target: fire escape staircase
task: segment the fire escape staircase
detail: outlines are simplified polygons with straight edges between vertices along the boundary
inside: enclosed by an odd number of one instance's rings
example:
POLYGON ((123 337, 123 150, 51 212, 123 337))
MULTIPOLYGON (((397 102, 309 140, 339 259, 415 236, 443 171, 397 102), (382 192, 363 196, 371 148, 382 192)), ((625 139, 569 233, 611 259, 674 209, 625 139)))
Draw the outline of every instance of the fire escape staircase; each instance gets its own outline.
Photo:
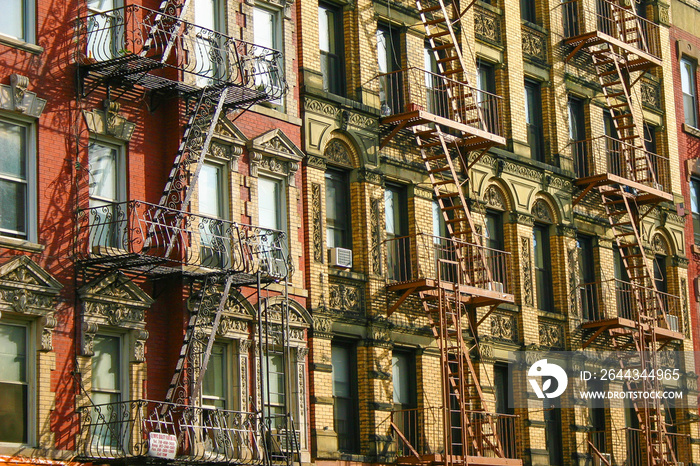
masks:
MULTIPOLYGON (((596 0, 596 16, 586 14, 581 2, 574 0, 569 9, 569 26, 573 30, 565 42, 574 47, 568 58, 572 58, 579 50, 586 50, 591 58, 617 133, 617 142, 606 148, 607 165, 611 163, 611 157, 617 160, 617 167, 611 173, 599 168, 583 170, 576 184, 583 189, 573 203, 578 203, 590 192, 598 191, 630 283, 632 316, 609 318, 584 323, 583 327, 593 332, 583 344, 584 348, 598 340, 604 346, 609 341, 616 352, 635 351, 640 355, 634 363, 619 357, 621 370, 634 369, 648 372, 657 370, 656 351, 671 341, 683 339, 683 335, 669 325, 666 305, 656 285, 652 265, 645 255, 641 237, 641 220, 659 203, 672 200, 672 195, 659 188, 654 166, 643 146, 643 126, 638 112, 633 109, 632 87, 636 81, 632 81, 633 73, 661 65, 660 58, 650 51, 649 46, 655 39, 643 25, 645 20, 638 17, 631 9, 606 0, 596 0), (592 30, 588 32, 578 30, 572 26, 585 28, 586 21, 592 30), (645 204, 649 207, 644 214, 639 207, 645 204), (571 18, 583 19, 581 24, 571 18)), ((669 466, 677 463, 663 416, 663 402, 655 398, 635 401, 634 407, 645 444, 646 464, 650 466, 669 466)), ((657 378, 643 378, 637 383, 627 382, 628 390, 657 391, 662 388, 657 378)), ((608 465, 608 460, 598 452, 599 459, 608 465)))
MULTIPOLYGON (((278 52, 242 42, 188 23, 185 19, 190 1, 176 2, 165 0, 157 11, 134 5, 80 19, 77 24, 80 42, 77 60, 80 92, 84 96, 104 85, 109 99, 112 88, 141 89, 159 96, 178 95, 185 99, 187 125, 159 204, 150 208, 147 220, 139 218, 138 231, 148 231, 140 240, 143 253, 156 248, 166 260, 180 255, 180 263, 192 265, 183 249, 198 247, 187 234, 193 216, 187 209, 222 112, 281 97, 286 90, 278 52), (115 53, 116 40, 122 40, 125 48, 115 53)), ((256 285, 259 294, 263 283, 287 279, 287 258, 281 234, 268 230, 216 224, 212 218, 198 224, 220 243, 226 229, 235 229, 245 261, 237 264, 222 263, 194 274, 192 288, 195 300, 174 374, 165 399, 142 426, 156 426, 158 432, 174 422, 175 412, 199 406, 203 382, 219 325, 233 286, 256 285), (269 267, 275 261, 284 263, 283 271, 269 267)), ((299 455, 297 437, 281 452, 267 452, 271 445, 262 448, 261 458, 244 460, 224 453, 213 462, 236 463, 249 461, 258 464, 292 464, 299 455)), ((249 437, 262 437, 253 442, 271 443, 270 423, 265 420, 265 408, 260 407, 257 419, 237 421, 250 424, 234 426, 227 435, 240 436, 242 429, 250 429, 249 437)), ((181 449, 192 448, 193 438, 184 438, 186 430, 181 429, 177 436, 181 449)), ((190 415, 180 413, 179 423, 195 422, 190 415)), ((295 431, 291 417, 287 415, 287 430, 295 431)), ((230 444, 229 453, 239 447, 230 444)), ((288 317, 288 308, 281 314, 288 317)), ((116 437, 113 426, 110 435, 116 437)), ((189 458, 196 462, 204 458, 189 458)))
POLYGON ((417 292, 440 350, 442 370, 442 415, 444 450, 442 454, 426 454, 395 426, 392 426, 413 456, 398 459, 399 464, 427 463, 445 465, 487 464, 522 465, 522 460, 511 459, 504 448, 495 416, 488 411, 488 403, 481 388, 478 370, 473 361, 479 359, 477 327, 486 317, 477 322, 475 307, 490 306, 489 315, 500 303, 513 303, 513 295, 484 287, 495 282, 487 251, 483 248, 467 203, 465 173, 485 151, 497 144, 505 144, 504 138, 490 130, 476 92, 468 83, 464 59, 455 30, 456 25, 473 2, 460 11, 456 2, 439 0, 415 0, 439 70, 440 87, 446 95, 451 121, 420 111, 384 118, 382 124, 396 125, 382 145, 397 134, 399 130, 409 128, 419 149, 449 233, 449 253, 438 255, 433 278, 426 280, 398 284, 388 288, 403 294, 388 312, 393 313, 409 295, 417 292), (469 160, 469 151, 479 151, 476 158, 469 160), (460 86, 465 84, 468 91, 452 92, 460 86), (464 106, 470 106, 471 113, 464 112, 464 106), (470 114, 472 119, 466 121, 462 116, 470 114))

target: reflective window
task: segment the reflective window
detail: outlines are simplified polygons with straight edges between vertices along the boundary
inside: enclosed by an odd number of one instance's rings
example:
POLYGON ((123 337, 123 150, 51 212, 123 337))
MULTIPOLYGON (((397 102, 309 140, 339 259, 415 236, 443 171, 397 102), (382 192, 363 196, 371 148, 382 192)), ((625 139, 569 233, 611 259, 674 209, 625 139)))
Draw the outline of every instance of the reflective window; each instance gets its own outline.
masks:
POLYGON ((29 177, 28 129, 26 126, 6 121, 0 121, 0 199, 0 235, 26 239, 28 235, 29 177))
POLYGON ((0 380, 0 442, 21 443, 27 443, 28 439, 29 415, 29 388, 28 365, 31 361, 28 354, 28 328, 20 325, 0 324, 0 380))

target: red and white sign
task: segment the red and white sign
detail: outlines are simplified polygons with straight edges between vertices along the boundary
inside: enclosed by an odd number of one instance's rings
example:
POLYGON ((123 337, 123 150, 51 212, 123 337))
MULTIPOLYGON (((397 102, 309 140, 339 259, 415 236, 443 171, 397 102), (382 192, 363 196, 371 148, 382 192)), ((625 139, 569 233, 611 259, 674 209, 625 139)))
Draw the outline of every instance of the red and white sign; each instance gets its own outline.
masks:
POLYGON ((149 445, 148 456, 170 459, 174 459, 177 452, 177 437, 174 435, 152 432, 149 435, 149 445))

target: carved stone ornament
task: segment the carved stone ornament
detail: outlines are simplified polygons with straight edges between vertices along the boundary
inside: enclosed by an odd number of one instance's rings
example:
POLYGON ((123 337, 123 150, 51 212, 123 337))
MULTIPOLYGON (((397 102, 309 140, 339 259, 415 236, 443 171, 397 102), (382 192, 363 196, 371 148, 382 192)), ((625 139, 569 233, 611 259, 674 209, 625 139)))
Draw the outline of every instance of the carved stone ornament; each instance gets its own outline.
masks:
MULTIPOLYGON (((78 290, 78 294, 83 304, 82 318, 83 322, 83 333, 94 333, 103 327, 131 330, 132 335, 131 342, 131 357, 133 361, 141 362, 145 360, 144 349, 148 333, 145 329, 146 323, 146 312, 155 301, 131 280, 119 271, 106 276, 100 277, 87 284, 78 290)), ((92 356, 91 337, 83 335, 83 356, 92 356)))
POLYGON ((497 314, 492 314, 491 319, 491 338, 515 342, 518 340, 517 323, 515 316, 511 315, 497 314))
POLYGON ((532 208, 532 216, 539 221, 545 222, 550 224, 554 223, 554 217, 549 206, 546 201, 542 199, 538 199, 534 204, 532 208))
POLYGON ((321 210, 321 185, 318 183, 311 183, 311 206, 312 228, 312 245, 314 261, 319 263, 323 263, 323 230, 321 210))
POLYGON ((669 251, 668 244, 664 237, 658 233, 654 235, 654 236, 651 242, 651 249, 654 254, 664 255, 669 256, 669 251))
POLYGON ((7 111, 14 112, 37 118, 41 116, 46 104, 46 100, 37 97, 36 93, 27 90, 30 83, 28 78, 24 76, 16 74, 12 74, 10 78, 11 85, 0 84, 0 109, 7 111))
POLYGON ((329 288, 329 299, 328 306, 330 312, 337 312, 341 314, 349 314, 358 316, 364 314, 364 306, 363 291, 362 287, 357 285, 343 282, 331 282, 329 288))
POLYGON ((0 315, 4 312, 31 317, 38 320, 38 331, 40 336, 39 351, 52 351, 52 332, 56 325, 54 313, 56 307, 58 294, 63 286, 59 282, 32 260, 25 256, 19 256, 0 266, 0 315))
POLYGON ((337 139, 332 139, 327 145, 324 154, 328 161, 350 168, 353 166, 349 150, 346 144, 337 139))
POLYGON ((316 315, 313 318, 313 336, 317 338, 332 338, 332 321, 329 317, 316 315))
POLYGON ((479 344, 479 354, 482 361, 487 363, 491 363, 495 362, 494 357, 494 346, 489 343, 483 342, 479 344))
POLYGON ((500 190, 493 185, 490 185, 486 190, 483 197, 484 201, 489 207, 501 210, 506 210, 506 203, 504 199, 503 195, 500 190))
POLYGON ((286 176, 291 187, 295 185, 294 179, 304 155, 303 153, 289 137, 281 129, 273 129, 249 141, 247 145, 251 155, 251 176, 257 177, 259 169, 286 176))
POLYGON ((526 237, 521 237, 521 252, 522 262, 523 284, 524 301, 526 305, 533 305, 534 301, 532 283, 532 275, 531 252, 530 238, 526 237))
POLYGON ((568 273, 569 277, 569 290, 570 288, 569 297, 569 309, 571 317, 579 317, 580 313, 579 314, 580 304, 579 306, 580 294, 578 291, 578 287, 580 283, 579 270, 579 251, 577 247, 573 247, 568 250, 568 255, 569 269, 568 273))
POLYGON ((531 28, 523 25, 522 30, 522 36, 523 54, 525 57, 536 61, 545 62, 547 58, 546 35, 531 28))
POLYGON ((474 32, 476 37, 487 42, 499 45, 501 41, 500 26, 500 17, 494 13, 479 7, 474 8, 474 32))
POLYGON ((560 349, 564 347, 564 329, 562 325, 546 321, 548 322, 540 322, 539 327, 539 342, 541 346, 560 349))
POLYGON ((381 241, 381 230, 379 218, 380 214, 380 208, 381 202, 379 198, 372 198, 370 201, 370 223, 371 245, 370 249, 372 270, 375 275, 381 274, 380 250, 379 245, 381 241))

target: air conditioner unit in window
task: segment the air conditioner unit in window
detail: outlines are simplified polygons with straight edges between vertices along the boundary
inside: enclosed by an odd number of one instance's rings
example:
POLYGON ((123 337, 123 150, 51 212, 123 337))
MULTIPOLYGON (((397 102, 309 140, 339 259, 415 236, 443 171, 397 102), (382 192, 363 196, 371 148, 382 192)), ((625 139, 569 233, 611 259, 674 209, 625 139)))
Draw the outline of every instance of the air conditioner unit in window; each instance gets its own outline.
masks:
POLYGON ((611 458, 611 454, 607 453, 600 453, 601 457, 594 455, 594 460, 593 462, 594 466, 607 466, 611 464, 612 464, 611 458))
POLYGON ((352 250, 343 248, 336 247, 329 249, 330 261, 330 265, 334 267, 345 268, 352 268, 352 258, 353 260, 352 250))
POLYGON ((668 329, 674 332, 679 332, 679 323, 678 316, 671 315, 667 315, 666 317, 668 324, 668 329))
POLYGON ((487 283, 487 289, 491 291, 498 291, 496 292, 504 293, 505 288, 503 282, 492 281, 487 283))

